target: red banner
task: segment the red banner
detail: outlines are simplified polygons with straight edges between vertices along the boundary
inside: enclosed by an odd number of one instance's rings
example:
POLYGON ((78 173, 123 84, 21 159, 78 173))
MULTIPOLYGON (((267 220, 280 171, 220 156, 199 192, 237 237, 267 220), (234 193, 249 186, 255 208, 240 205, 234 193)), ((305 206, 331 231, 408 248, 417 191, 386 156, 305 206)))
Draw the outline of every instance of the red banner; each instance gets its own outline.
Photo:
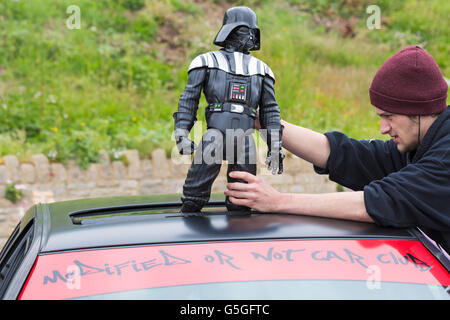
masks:
POLYGON ((450 285, 450 275, 423 246, 420 242, 401 240, 287 240, 285 241, 250 241, 146 246, 82 251, 43 255, 38 257, 32 272, 21 294, 20 299, 63 299, 122 291, 180 285, 240 281, 277 280, 361 280, 366 281, 375 276, 381 281, 441 285, 446 286, 450 285))

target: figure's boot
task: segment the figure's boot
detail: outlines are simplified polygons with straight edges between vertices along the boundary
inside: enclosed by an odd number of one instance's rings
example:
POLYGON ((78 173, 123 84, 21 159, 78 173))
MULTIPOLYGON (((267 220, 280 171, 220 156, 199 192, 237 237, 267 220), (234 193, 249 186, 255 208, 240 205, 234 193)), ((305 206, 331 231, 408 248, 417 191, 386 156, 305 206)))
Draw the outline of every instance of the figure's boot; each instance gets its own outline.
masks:
POLYGON ((182 202, 184 203, 183 204, 181 208, 181 212, 186 213, 196 213, 201 211, 202 207, 202 206, 195 202, 190 200, 186 200, 182 202))

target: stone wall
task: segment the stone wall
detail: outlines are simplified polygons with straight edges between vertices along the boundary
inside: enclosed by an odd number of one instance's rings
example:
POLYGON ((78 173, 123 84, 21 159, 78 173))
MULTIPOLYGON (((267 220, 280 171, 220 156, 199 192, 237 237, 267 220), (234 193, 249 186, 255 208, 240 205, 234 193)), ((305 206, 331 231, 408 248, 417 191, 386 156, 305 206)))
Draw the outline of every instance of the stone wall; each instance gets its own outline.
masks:
MULTIPOLYGON (((140 195, 160 193, 181 193, 187 171, 190 165, 190 158, 186 156, 172 160, 167 158, 163 149, 153 151, 151 159, 140 159, 137 150, 127 150, 124 154, 124 161, 111 161, 107 153, 101 153, 101 162, 90 165, 88 169, 84 170, 71 161, 66 165, 50 162, 47 157, 41 154, 34 155, 29 162, 20 162, 15 156, 9 155, 3 157, 0 163, 0 248, 5 244, 6 240, 25 212, 31 205, 41 202, 45 203, 83 198, 129 195, 140 195), (20 202, 13 204, 4 198, 7 184, 15 182, 17 187, 22 189, 23 197, 20 202)), ((272 175, 266 168, 264 163, 266 151, 261 149, 258 156, 258 176, 282 192, 297 192, 312 193, 335 192, 337 187, 335 183, 329 181, 327 176, 317 175, 313 170, 312 165, 288 153, 284 163, 284 173, 280 175, 272 175)), ((213 192, 223 192, 226 185, 226 165, 223 165, 220 173, 213 186, 213 192)))

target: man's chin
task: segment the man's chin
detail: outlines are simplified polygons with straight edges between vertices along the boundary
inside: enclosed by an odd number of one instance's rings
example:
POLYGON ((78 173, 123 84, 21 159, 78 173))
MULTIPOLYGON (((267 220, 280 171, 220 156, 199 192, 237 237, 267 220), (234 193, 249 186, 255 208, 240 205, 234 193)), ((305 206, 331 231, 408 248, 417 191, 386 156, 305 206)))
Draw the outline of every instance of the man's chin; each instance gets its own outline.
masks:
POLYGON ((397 146, 398 151, 403 154, 404 153, 405 153, 402 149, 397 146))
POLYGON ((404 154, 408 152, 410 152, 416 149, 414 148, 413 148, 406 146, 402 144, 398 144, 397 142, 397 148, 400 153, 404 154))

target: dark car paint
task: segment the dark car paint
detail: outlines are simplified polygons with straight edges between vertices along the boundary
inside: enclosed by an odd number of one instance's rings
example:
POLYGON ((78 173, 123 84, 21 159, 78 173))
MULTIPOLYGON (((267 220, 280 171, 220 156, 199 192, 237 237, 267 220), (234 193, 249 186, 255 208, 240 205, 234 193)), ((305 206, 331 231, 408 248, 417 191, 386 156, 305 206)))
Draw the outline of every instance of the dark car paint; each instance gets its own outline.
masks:
MULTIPOLYGON (((168 213, 133 216, 116 216, 86 220, 82 225, 77 225, 71 222, 69 209, 58 204, 42 205, 43 223, 43 235, 40 249, 41 253, 69 250, 128 245, 189 242, 258 239, 317 238, 371 238, 414 239, 410 232, 404 229, 380 228, 373 224, 353 222, 340 220, 283 214, 264 214, 260 213, 246 214, 230 214, 223 209, 215 212, 206 212, 201 216, 194 216, 186 217, 179 213, 168 213)), ((126 210, 133 210, 138 204, 130 205, 126 203, 115 205, 126 210)), ((172 206, 152 204, 151 208, 156 206, 161 209, 180 206, 180 203, 173 203, 172 206)), ((150 207, 144 202, 141 209, 150 207)), ((102 214, 112 212, 106 208, 102 214)), ((109 203, 105 203, 106 207, 110 207, 109 203)))
MULTIPOLYGON (((35 205, 27 211, 20 224, 20 232, 24 231, 27 224, 33 222, 33 239, 23 260, 1 298, 6 299, 16 299, 31 269, 38 254, 42 254, 73 250, 107 247, 132 246, 148 244, 159 244, 240 240, 288 239, 388 239, 417 240, 420 236, 412 229, 381 228, 373 224, 333 219, 284 214, 272 214, 253 212, 249 214, 237 214, 224 211, 224 201, 211 201, 211 205, 219 208, 211 212, 207 211, 200 216, 193 215, 185 216, 178 212, 124 216, 116 215, 114 213, 133 210, 153 210, 160 213, 162 209, 180 208, 179 195, 166 195, 164 196, 140 196, 86 199, 35 205), (99 217, 94 219, 84 220, 80 223, 73 219, 82 216, 112 214, 106 218, 99 217)), ((432 246, 428 243, 427 248, 431 251, 432 246)), ((445 263, 448 270, 448 260, 445 263)))

